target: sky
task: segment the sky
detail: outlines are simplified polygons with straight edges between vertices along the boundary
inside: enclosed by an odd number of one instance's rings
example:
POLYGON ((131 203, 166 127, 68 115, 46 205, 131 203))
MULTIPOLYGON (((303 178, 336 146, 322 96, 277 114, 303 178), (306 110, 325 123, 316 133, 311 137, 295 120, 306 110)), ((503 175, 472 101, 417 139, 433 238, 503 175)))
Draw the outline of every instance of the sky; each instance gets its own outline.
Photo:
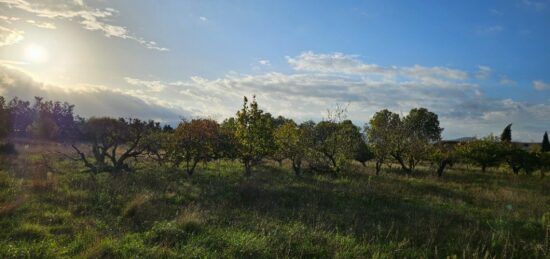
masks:
POLYGON ((470 136, 482 137, 491 133, 498 134, 511 122, 514 140, 540 141, 544 132, 550 129, 550 0, 450 1, 243 1, 121 0, 117 1, 91 0, 0 0, 0 94, 9 98, 16 96, 29 100, 36 96, 73 103, 78 114, 85 116, 139 117, 175 124, 183 118, 209 117, 220 121, 231 116, 242 106, 243 96, 256 95, 260 108, 275 115, 282 115, 299 121, 323 119, 336 106, 346 107, 348 118, 361 127, 379 110, 386 108, 405 116, 411 108, 424 107, 438 114, 446 139, 470 136))

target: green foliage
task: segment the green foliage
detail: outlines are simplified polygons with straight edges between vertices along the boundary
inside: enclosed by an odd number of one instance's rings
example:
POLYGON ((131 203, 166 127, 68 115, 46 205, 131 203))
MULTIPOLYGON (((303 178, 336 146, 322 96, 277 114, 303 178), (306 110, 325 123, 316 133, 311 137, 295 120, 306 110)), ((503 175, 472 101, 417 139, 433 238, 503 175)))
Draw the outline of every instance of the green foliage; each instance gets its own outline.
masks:
POLYGON ((400 133, 398 130, 401 126, 401 121, 398 114, 396 114, 386 109, 384 109, 374 114, 374 115, 369 122, 369 124, 365 126, 365 130, 367 133, 367 138, 372 151, 373 151, 376 161, 376 173, 379 174, 381 166, 391 154, 396 152, 395 149, 399 143, 400 133))
POLYGON ((394 156, 398 161, 406 172, 412 172, 419 163, 423 160, 428 159, 432 151, 432 144, 437 141, 441 140, 441 133, 443 129, 439 127, 439 122, 437 114, 429 111, 425 108, 413 108, 406 117, 403 118, 403 129, 401 137, 405 139, 405 158, 409 164, 405 167, 399 155, 394 156))
POLYGON ((501 145, 503 145, 504 159, 508 165, 512 170, 514 174, 519 174, 520 170, 524 170, 527 174, 531 174, 533 171, 537 170, 540 166, 540 160, 535 153, 526 151, 514 144, 509 142, 506 142, 501 145))
POLYGON ((273 153, 275 147, 273 135, 273 128, 271 116, 266 114, 259 108, 254 96, 249 106, 248 100, 245 96, 243 107, 239 112, 238 110, 235 123, 235 136, 237 143, 237 153, 244 165, 246 175, 249 176, 251 173, 252 166, 260 161, 265 157, 273 153))
POLYGON ((439 126, 438 116, 424 108, 415 108, 410 111, 408 115, 401 119, 399 115, 387 110, 376 112, 366 128, 368 139, 376 158, 377 162, 376 172, 380 172, 380 165, 386 161, 388 156, 392 156, 401 166, 405 172, 411 173, 420 162, 429 158, 432 151, 432 144, 440 140, 442 130, 439 126))
POLYGON ((359 162, 365 167, 366 167, 366 162, 372 160, 375 156, 367 144, 364 138, 363 139, 362 137, 360 142, 358 142, 357 149, 355 155, 355 160, 359 162))
POLYGON ((486 168, 491 167, 497 166, 503 161, 505 153, 503 146, 497 137, 490 135, 484 138, 465 143, 459 145, 458 150, 460 156, 468 162, 470 162, 480 166, 482 171, 485 172, 486 168))
POLYGON ((362 138, 359 128, 355 126, 350 120, 334 121, 325 120, 320 122, 313 128, 311 146, 308 155, 308 161, 313 170, 320 171, 325 171, 338 173, 348 166, 349 162, 355 158, 362 138))
POLYGON ((192 119, 194 120, 182 122, 175 130, 174 139, 175 145, 173 154, 172 154, 175 165, 178 166, 183 163, 189 176, 190 176, 194 173, 196 166, 199 162, 206 162, 218 158, 223 152, 226 145, 227 138, 223 136, 224 132, 216 121, 209 119, 192 119))
POLYGON ((455 149, 453 145, 439 142, 440 143, 435 144, 433 148, 432 147, 432 152, 429 160, 437 165, 437 169, 436 172, 439 177, 443 176, 444 171, 448 166, 452 166, 458 159, 457 151, 455 149))
POLYGON ((275 143, 277 147, 276 154, 283 158, 288 158, 292 162, 292 166, 294 171, 296 175, 300 175, 302 162, 306 153, 308 146, 307 137, 305 134, 305 127, 299 127, 293 122, 286 122, 286 123, 277 128, 274 133, 275 143))

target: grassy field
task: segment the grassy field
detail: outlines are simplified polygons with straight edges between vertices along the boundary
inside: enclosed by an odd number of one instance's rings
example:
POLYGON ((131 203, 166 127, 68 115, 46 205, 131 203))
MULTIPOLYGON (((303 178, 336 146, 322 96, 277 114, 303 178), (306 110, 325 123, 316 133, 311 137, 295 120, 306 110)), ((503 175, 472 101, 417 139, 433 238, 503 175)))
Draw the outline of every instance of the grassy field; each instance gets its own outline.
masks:
POLYGON ((522 175, 516 176, 500 169, 482 173, 474 167, 456 166, 439 179, 427 167, 411 178, 387 169, 381 176, 374 176, 373 168, 356 166, 354 173, 338 176, 307 174, 300 178, 295 177, 288 166, 279 167, 268 163, 255 169, 252 177, 244 179, 241 165, 234 162, 222 161, 201 165, 193 177, 148 163, 134 163, 135 172, 116 176, 103 173, 92 178, 79 163, 57 154, 55 150, 70 152, 66 147, 51 145, 18 147, 19 156, 3 158, 0 174, 0 258, 57 258, 61 257, 108 258, 192 258, 199 257, 218 258, 225 257, 248 258, 294 257, 317 258, 443 258, 550 258, 550 180, 522 175))

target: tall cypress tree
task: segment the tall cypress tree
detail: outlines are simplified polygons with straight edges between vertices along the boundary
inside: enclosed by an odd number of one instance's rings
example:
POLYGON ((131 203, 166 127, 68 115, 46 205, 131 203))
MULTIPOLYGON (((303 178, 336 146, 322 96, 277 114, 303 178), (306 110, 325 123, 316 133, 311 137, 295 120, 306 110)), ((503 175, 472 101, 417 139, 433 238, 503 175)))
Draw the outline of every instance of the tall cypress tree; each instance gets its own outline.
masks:
POLYGON ((511 128, 512 124, 508 124, 504 129, 501 135, 501 141, 506 142, 510 142, 512 141, 511 128))
POLYGON ((542 146, 542 152, 550 152, 550 143, 547 132, 546 131, 543 137, 542 146))

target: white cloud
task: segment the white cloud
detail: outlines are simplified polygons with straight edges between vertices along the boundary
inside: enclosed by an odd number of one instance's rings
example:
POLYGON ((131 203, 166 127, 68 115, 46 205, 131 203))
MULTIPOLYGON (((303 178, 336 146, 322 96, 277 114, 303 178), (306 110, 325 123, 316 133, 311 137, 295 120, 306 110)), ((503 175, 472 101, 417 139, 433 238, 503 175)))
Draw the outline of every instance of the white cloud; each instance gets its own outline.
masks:
POLYGON ((505 75, 502 75, 500 78, 499 84, 507 86, 516 85, 516 81, 513 80, 509 78, 505 75))
POLYGON ((202 21, 208 21, 208 18, 203 16, 201 16, 198 18, 202 21))
POLYGON ((19 30, 7 28, 2 26, 0 26, 0 47, 14 44, 22 40, 23 38, 24 32, 19 30))
POLYGON ((262 59, 264 60, 259 60, 258 63, 263 66, 271 66, 271 62, 268 60, 262 59))
POLYGON ((6 23, 11 24, 12 22, 20 20, 20 18, 16 17, 6 16, 0 15, 0 20, 4 21, 6 23))
POLYGON ((492 70, 489 66, 485 66, 481 65, 477 67, 480 68, 476 74, 476 78, 482 80, 489 78, 491 76, 492 70))
POLYGON ((38 22, 34 20, 27 20, 26 22, 40 28, 49 29, 56 29, 56 28, 55 24, 46 22, 38 22))
POLYGON ((542 11, 546 6, 546 5, 543 1, 527 0, 522 0, 521 4, 522 3, 525 6, 531 8, 533 8, 538 11, 542 11))
POLYGON ((533 81, 533 85, 534 89, 539 90, 537 91, 550 90, 550 83, 543 82, 542 80, 535 80, 537 81, 533 81))
MULTIPOLYGON (((160 47, 154 42, 145 40, 132 34, 123 26, 111 24, 112 16, 118 12, 112 8, 100 9, 92 8, 88 6, 82 1, 72 1, 68 2, 52 1, 38 1, 16 0, 0 0, 0 4, 3 4, 9 8, 15 8, 33 14, 38 17, 44 19, 49 19, 78 20, 85 30, 100 31, 107 37, 116 37, 135 41, 147 48, 160 51, 168 51, 168 48, 160 47)), ((45 25, 51 27, 52 24, 45 25)))
POLYGON ((144 87, 147 91, 154 92, 160 92, 166 88, 166 85, 159 81, 146 81, 129 77, 124 77, 125 81, 129 84, 135 86, 144 87))
POLYGON ((393 78, 397 77, 433 79, 439 78, 455 80, 465 80, 468 76, 466 72, 460 70, 443 67, 426 67, 418 65, 410 67, 400 67, 394 66, 388 67, 384 67, 374 64, 365 63, 359 60, 357 55, 348 55, 340 53, 322 54, 318 54, 311 52, 305 52, 296 57, 287 57, 288 63, 295 69, 299 71, 343 74, 361 76, 381 76, 387 78, 393 78))

